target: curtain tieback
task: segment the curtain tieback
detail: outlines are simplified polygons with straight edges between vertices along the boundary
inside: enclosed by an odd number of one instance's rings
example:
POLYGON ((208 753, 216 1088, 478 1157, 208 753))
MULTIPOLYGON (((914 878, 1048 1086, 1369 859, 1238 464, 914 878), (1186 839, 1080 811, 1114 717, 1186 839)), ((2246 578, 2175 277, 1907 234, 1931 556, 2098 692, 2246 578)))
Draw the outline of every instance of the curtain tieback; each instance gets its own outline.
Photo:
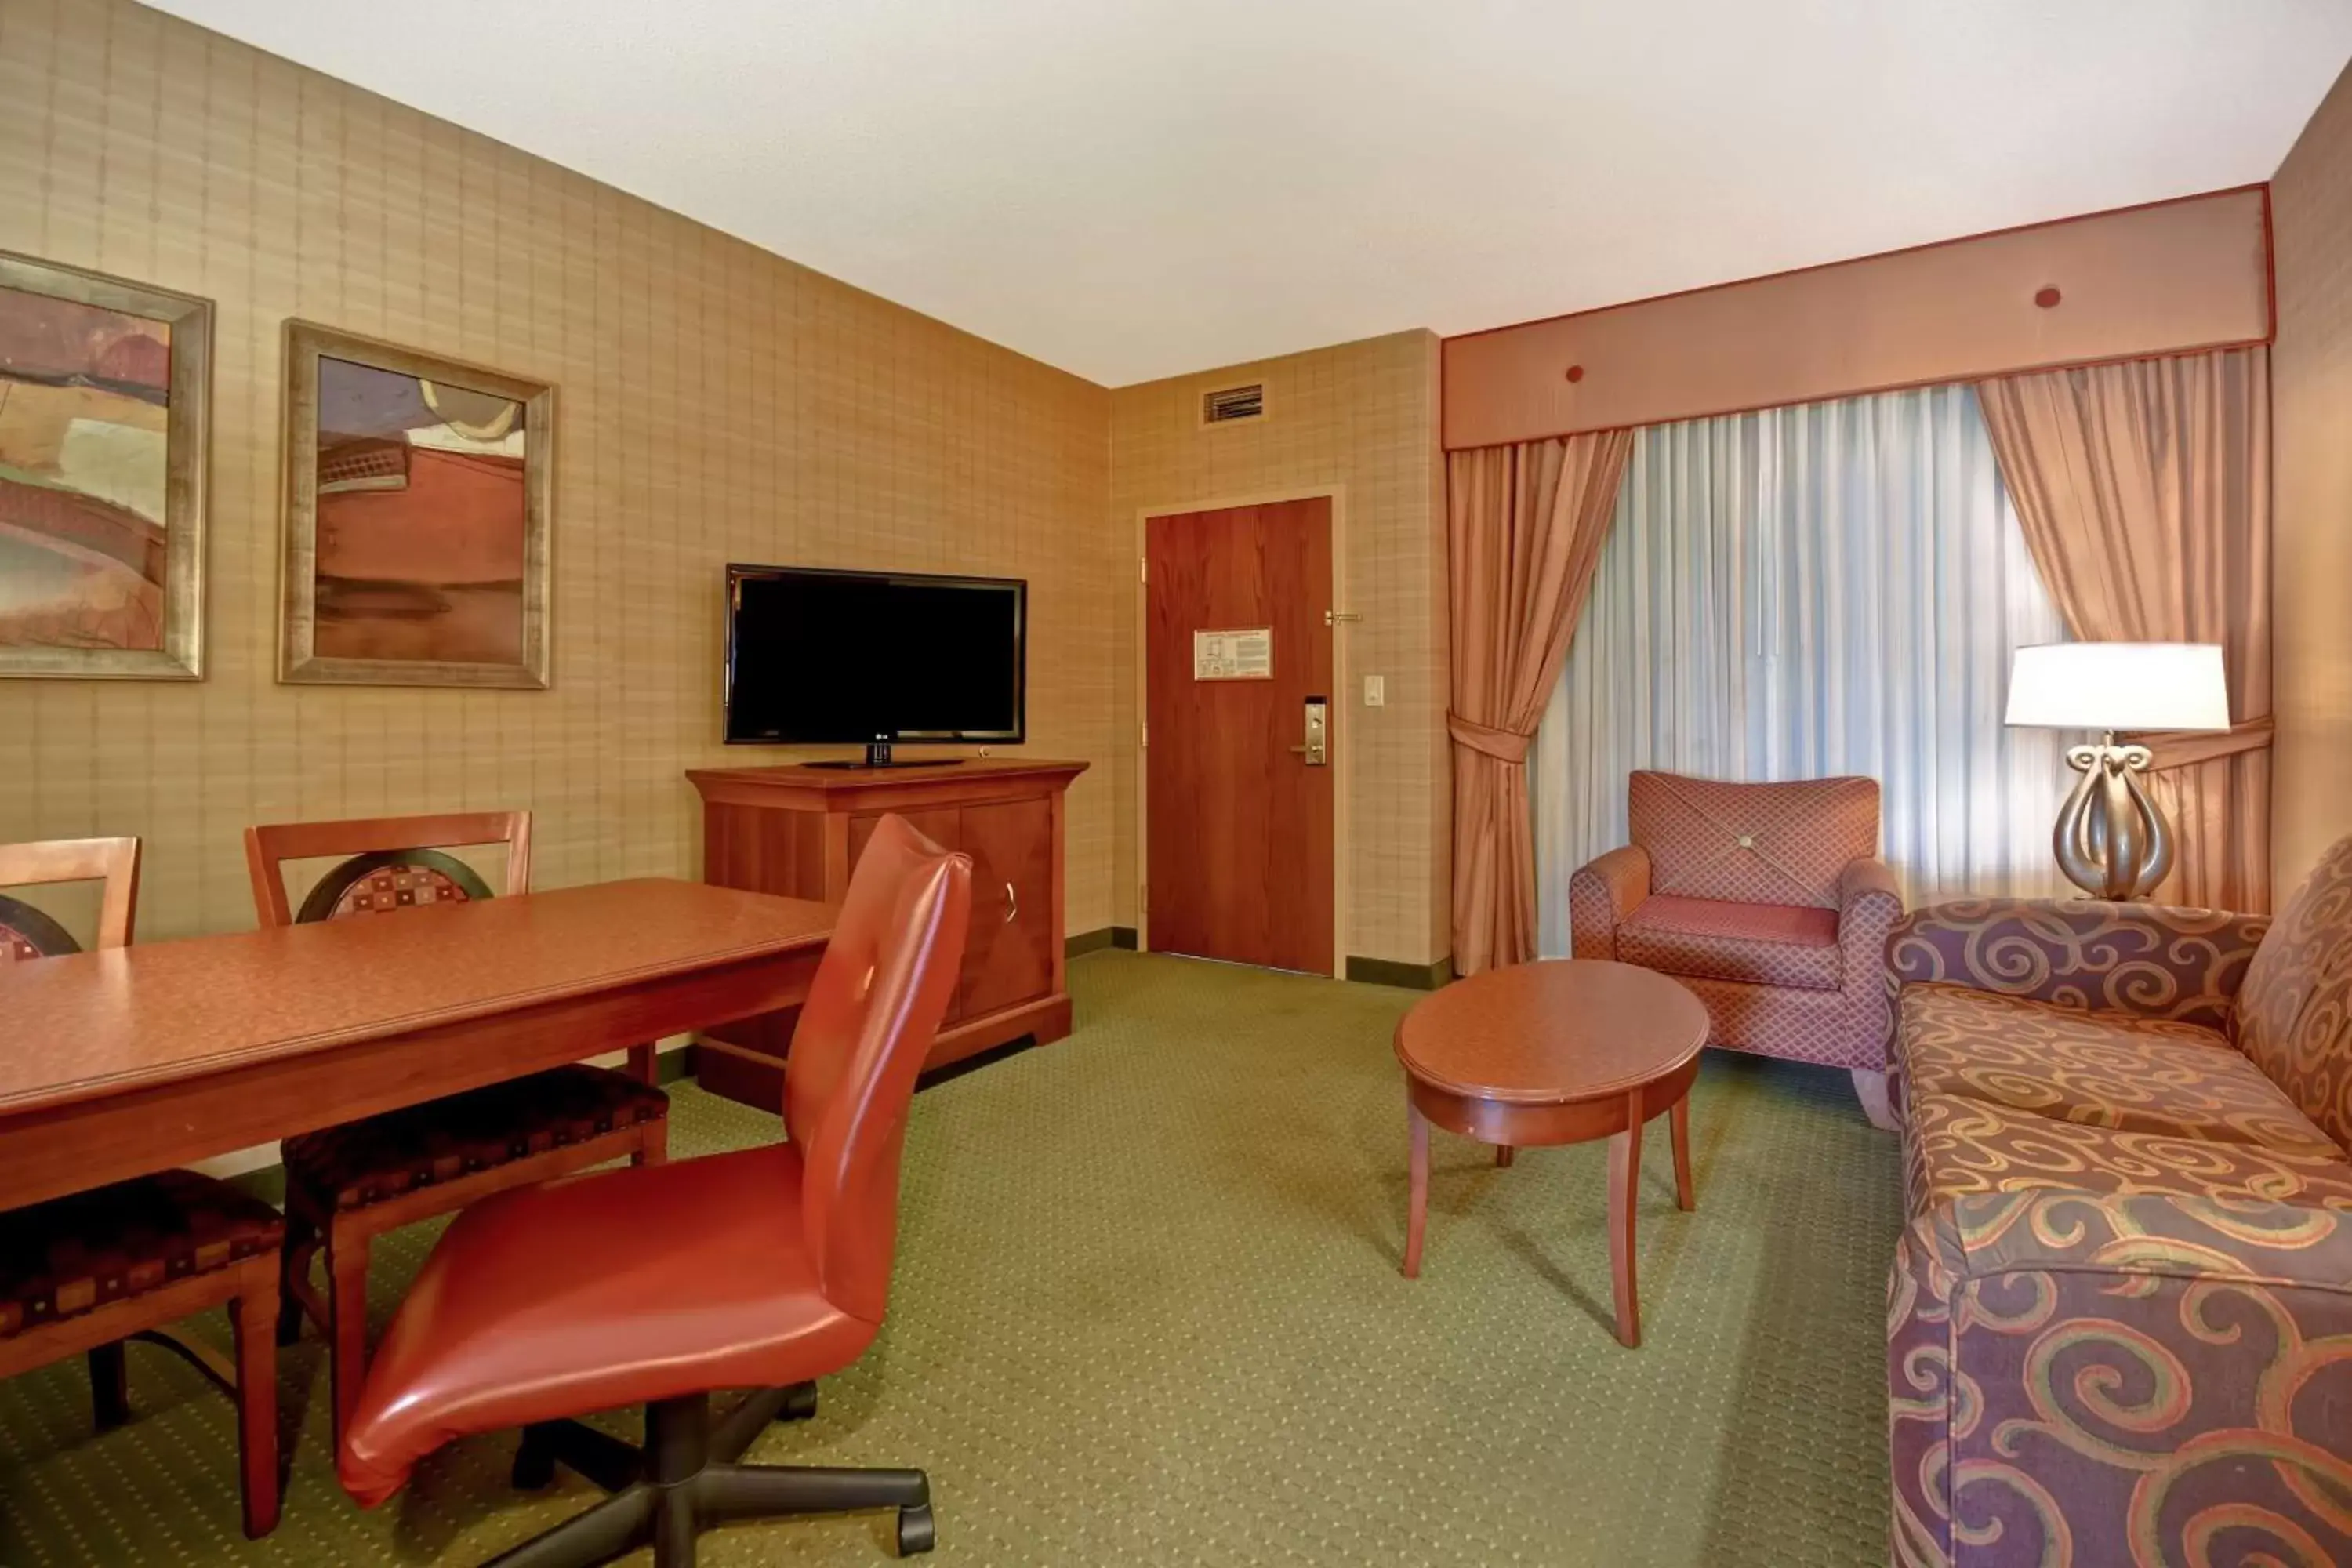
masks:
POLYGON ((2273 720, 2268 715, 2234 724, 2229 731, 2137 734, 2120 738, 2146 745, 2153 754, 2152 769, 2159 771, 2186 767, 2272 746, 2274 729, 2273 720))
POLYGON ((1471 721, 1449 710, 1447 714, 1448 732, 1454 742, 1508 764, 1523 764, 1532 742, 1533 734, 1523 734, 1471 721))

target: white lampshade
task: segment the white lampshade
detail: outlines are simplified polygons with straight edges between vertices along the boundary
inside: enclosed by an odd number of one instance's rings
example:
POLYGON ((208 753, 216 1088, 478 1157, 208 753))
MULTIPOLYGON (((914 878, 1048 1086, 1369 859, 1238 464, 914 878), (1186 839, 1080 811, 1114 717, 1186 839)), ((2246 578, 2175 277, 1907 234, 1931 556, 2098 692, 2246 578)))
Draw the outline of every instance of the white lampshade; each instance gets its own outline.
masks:
POLYGON ((2014 655, 2006 720, 2008 725, 2101 731, 2221 731, 2231 727, 2222 649, 2218 644, 2085 642, 2021 647, 2014 655))

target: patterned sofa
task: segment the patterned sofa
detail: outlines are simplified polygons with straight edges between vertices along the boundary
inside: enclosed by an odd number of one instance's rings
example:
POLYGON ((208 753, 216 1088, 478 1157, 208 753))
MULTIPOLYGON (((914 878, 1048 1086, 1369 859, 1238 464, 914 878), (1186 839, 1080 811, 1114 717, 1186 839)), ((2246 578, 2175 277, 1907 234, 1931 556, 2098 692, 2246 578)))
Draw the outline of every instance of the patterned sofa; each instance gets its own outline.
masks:
POLYGON ((1893 875, 1878 858, 1880 796, 1876 781, 1860 776, 1752 784, 1636 770, 1629 778, 1629 845, 1606 853, 1571 876, 1570 892, 1573 956, 1623 961, 1673 975, 1697 995, 1709 1012, 1713 1046, 1846 1068, 1873 1121, 1891 1127, 1884 1072, 1889 1016, 1881 958, 1887 931, 1903 910, 1893 875))
POLYGON ((2352 1563, 2352 838, 2336 845, 2276 921, 2135 903, 2003 901, 1948 904, 1909 915, 1890 936, 1886 958, 1897 998, 1892 1056, 1904 1128, 1908 1216, 1889 1283, 1888 1373, 1894 1563, 1904 1565, 2317 1565, 2352 1563))

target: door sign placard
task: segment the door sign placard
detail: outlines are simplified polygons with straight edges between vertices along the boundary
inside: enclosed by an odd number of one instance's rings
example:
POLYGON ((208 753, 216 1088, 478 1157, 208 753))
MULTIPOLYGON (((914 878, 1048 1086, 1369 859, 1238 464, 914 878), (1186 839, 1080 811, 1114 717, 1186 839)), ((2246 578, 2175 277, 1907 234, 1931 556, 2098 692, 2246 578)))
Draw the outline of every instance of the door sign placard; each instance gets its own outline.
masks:
POLYGON ((1220 630, 1196 630, 1193 635, 1195 680, 1272 679, 1271 627, 1220 630))

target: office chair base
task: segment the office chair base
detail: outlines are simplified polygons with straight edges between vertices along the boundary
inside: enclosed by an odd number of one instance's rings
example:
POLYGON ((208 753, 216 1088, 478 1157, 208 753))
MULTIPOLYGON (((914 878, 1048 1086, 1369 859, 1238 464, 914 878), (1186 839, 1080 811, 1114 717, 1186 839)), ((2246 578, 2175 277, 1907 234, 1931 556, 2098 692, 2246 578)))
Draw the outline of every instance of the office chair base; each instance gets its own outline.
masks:
POLYGON ((605 1501, 496 1558, 485 1568, 594 1568, 650 1542, 657 1568, 693 1568, 699 1531, 727 1521, 887 1508, 897 1509, 897 1542, 900 1556, 930 1551, 936 1539, 927 1479, 921 1471, 757 1466, 735 1462, 772 1421, 807 1418, 816 1410, 814 1383, 757 1392, 714 1422, 707 1394, 658 1402, 646 1406, 646 1443, 643 1449, 568 1419, 527 1426, 512 1471, 516 1486, 531 1489, 550 1484, 559 1462, 614 1494, 605 1501))

